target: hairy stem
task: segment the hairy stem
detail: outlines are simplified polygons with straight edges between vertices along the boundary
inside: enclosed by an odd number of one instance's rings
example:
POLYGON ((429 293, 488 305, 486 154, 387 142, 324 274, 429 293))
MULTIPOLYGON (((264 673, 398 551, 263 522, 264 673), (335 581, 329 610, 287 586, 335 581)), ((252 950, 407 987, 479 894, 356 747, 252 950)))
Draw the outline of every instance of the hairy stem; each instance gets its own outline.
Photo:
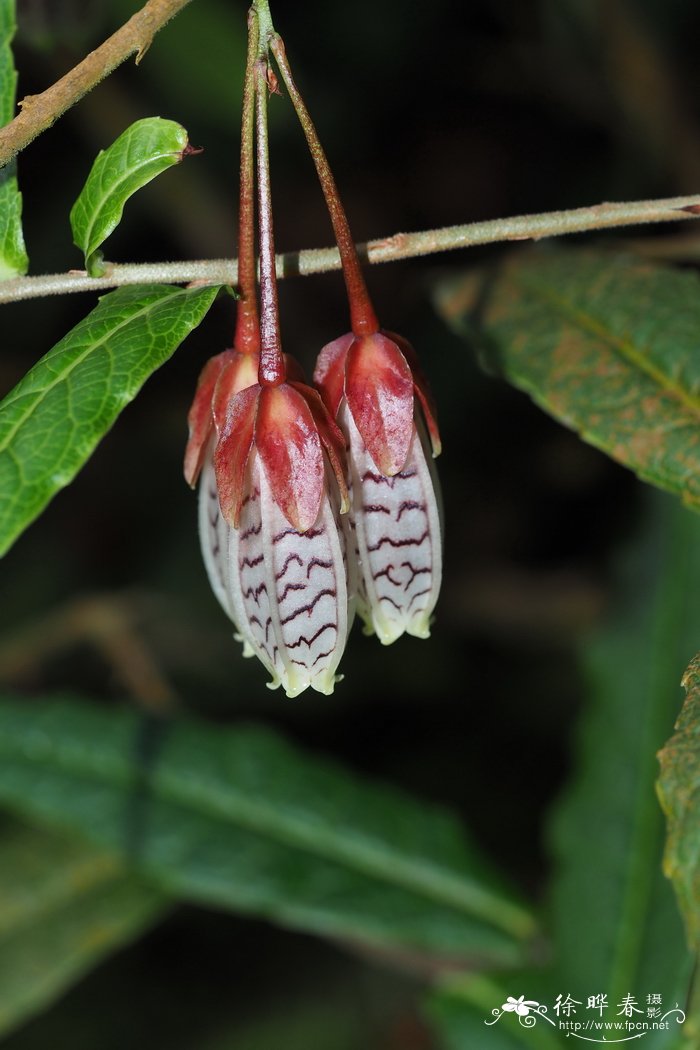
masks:
MULTIPOLYGON (((359 253, 370 263, 388 262, 489 243, 535 240, 579 232, 640 224, 690 220, 700 218, 700 194, 692 196, 618 203, 606 203, 584 208, 499 219, 412 233, 399 233, 358 246, 359 253)), ((97 291, 120 286, 155 282, 217 284, 235 285, 239 276, 236 259, 219 259, 138 264, 108 264, 108 272, 100 278, 88 278, 83 271, 15 278, 0 282, 0 303, 81 291, 97 291)), ((275 257, 277 279, 299 275, 310 275, 340 269, 341 263, 337 247, 283 253, 275 257)))
POLYGON ((237 309, 234 348, 244 352, 258 352, 260 347, 259 320, 257 301, 257 272, 255 252, 254 183, 255 68, 259 38, 257 19, 251 9, 248 15, 248 45, 243 96, 240 162, 239 231, 238 285, 241 296, 237 309))
POLYGON ((267 61, 262 59, 255 65, 257 175, 258 199, 258 222, 260 241, 260 313, 261 317, 259 381, 262 386, 281 384, 286 377, 286 370, 281 348, 272 211, 269 163, 267 118, 267 61))
POLYGON ((252 10, 257 18, 259 29, 258 57, 267 59, 269 42, 275 31, 272 21, 268 0, 253 0, 252 10))
POLYGON ((53 85, 38 95, 27 96, 20 102, 21 112, 8 124, 0 130, 0 168, 6 164, 41 133, 53 125, 60 116, 131 55, 136 54, 137 64, 148 49, 156 33, 173 17, 188 4, 191 0, 148 0, 144 7, 130 18, 121 28, 53 85))
POLYGON ((371 334, 379 330, 379 325, 370 299, 349 225, 330 166, 309 113, 294 81, 282 38, 275 34, 269 42, 307 140, 329 212, 339 252, 350 305, 352 332, 358 336, 371 334))

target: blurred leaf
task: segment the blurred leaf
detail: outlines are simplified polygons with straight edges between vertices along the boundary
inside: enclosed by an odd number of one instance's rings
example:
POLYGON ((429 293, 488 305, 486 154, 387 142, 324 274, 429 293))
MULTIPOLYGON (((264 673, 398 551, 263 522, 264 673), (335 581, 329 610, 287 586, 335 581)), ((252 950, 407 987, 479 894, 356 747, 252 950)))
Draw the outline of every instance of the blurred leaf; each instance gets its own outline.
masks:
MULTIPOLYGON (((16 164, 13 162, 0 169, 0 281, 26 273, 28 264, 21 223, 22 199, 18 189, 16 173, 16 164)), ((14 0, 0 0, 0 127, 8 123, 15 117, 15 95, 17 76, 14 66, 11 44, 16 29, 14 0)))
POLYGON ((326 1000, 327 990, 323 989, 323 998, 316 994, 301 1001, 283 1005, 276 1002, 270 1013, 261 1014, 257 1019, 231 1025, 226 1033, 219 1033, 214 1038, 198 1040, 198 1050, 267 1050, 284 1046, 284 1050, 309 1050, 314 1047, 323 1050, 353 1050, 368 1045, 367 1018, 358 1013, 357 1004, 345 1002, 337 996, 331 995, 331 1001, 326 1000))
POLYGON ((282 924, 338 938, 432 968, 454 960, 504 965, 522 957, 522 940, 533 932, 532 918, 500 886, 449 814, 401 795, 387 787, 359 782, 346 772, 295 750, 269 732, 256 728, 223 728, 183 721, 164 728, 160 741, 147 740, 148 724, 132 711, 102 709, 70 701, 7 702, 0 704, 0 801, 21 813, 75 829, 95 843, 125 853, 135 868, 171 893, 197 901, 267 917, 282 924), (150 747, 150 765, 137 755, 150 747))
POLYGON ((189 332, 202 321, 219 288, 180 289, 170 286, 153 285, 122 288, 103 297, 96 308, 41 359, 0 403, 0 554, 4 554, 21 532, 37 517, 52 497, 74 477, 126 405, 134 398, 147 378, 169 358, 189 332))
MULTIPOLYGON (((599 992, 607 994, 612 1014, 617 1012, 622 996, 633 993, 644 1009, 647 993, 662 993, 664 1010, 684 1003, 691 965, 671 888, 661 871, 663 823, 654 792, 657 748, 667 735, 678 707, 680 674, 700 636, 700 519, 666 497, 654 496, 646 530, 626 558, 617 608, 582 653, 590 698, 580 726, 573 780, 553 813, 549 836, 555 863, 552 891, 552 912, 555 952, 552 966, 557 992, 582 1001, 599 992)), ((674 1023, 671 1031, 648 1032, 644 1045, 667 1047, 680 1037, 674 1023)))
POLYGON ((586 251, 559 250, 520 252, 497 271, 476 271, 440 286, 437 295, 438 310, 451 325, 484 341, 487 360, 555 417, 645 479, 680 496, 688 503, 700 508, 700 356, 697 349, 700 326, 700 277, 696 272, 678 271, 630 258, 586 251))
POLYGON ((160 916, 167 904, 159 893, 124 875, 120 862, 113 856, 50 832, 42 832, 12 823, 0 836, 0 1029, 2 1035, 43 1008, 104 957, 132 939, 160 916))
MULTIPOLYGON (((243 6, 234 13, 228 0, 198 0, 197 5, 185 8, 168 24, 166 33, 161 34, 139 71, 145 84, 153 85, 157 94, 167 100, 170 111, 190 120, 197 120, 198 135, 202 126, 231 129, 232 114, 240 113, 243 75, 246 58, 247 23, 243 6)), ((111 0, 114 17, 125 21, 133 15, 134 8, 132 0, 111 0)), ((270 120, 274 120, 275 107, 271 107, 270 120)))
POLYGON ((182 161, 188 142, 186 129, 174 122, 157 117, 140 119, 130 125, 107 150, 100 151, 70 214, 74 242, 84 253, 86 270, 92 276, 101 276, 105 271, 101 253, 97 250, 121 220, 125 202, 137 191, 166 169, 182 161))
POLYGON ((562 1050, 563 1040, 558 1031, 545 1017, 536 1017, 534 1011, 521 1020, 514 1013, 503 1011, 501 1007, 509 995, 517 999, 523 992, 523 983, 520 979, 508 986, 495 984, 481 977, 469 976, 449 978, 427 1000, 426 1011, 440 1038, 439 1045, 442 1050, 465 1050, 478 1047, 487 1050, 562 1050))
POLYGON ((687 695, 673 735, 658 755, 661 768, 658 786, 661 803, 669 823, 664 863, 664 870, 673 883, 685 921, 690 944, 694 951, 700 950, 700 655, 696 655, 687 670, 683 682, 687 695))

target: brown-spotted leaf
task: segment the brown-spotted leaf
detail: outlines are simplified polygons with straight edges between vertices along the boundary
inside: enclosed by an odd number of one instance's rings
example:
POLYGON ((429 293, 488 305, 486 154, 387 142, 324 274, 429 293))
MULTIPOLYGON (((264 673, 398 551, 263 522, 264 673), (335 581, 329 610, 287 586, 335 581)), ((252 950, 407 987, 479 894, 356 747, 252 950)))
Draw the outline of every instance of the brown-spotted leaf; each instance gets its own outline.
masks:
POLYGON ((664 871, 673 883, 685 922, 691 949, 700 949, 700 653, 694 657, 683 678, 686 698, 673 735, 659 753, 661 771, 657 786, 661 804, 667 819, 667 839, 664 860, 664 871))
POLYGON ((684 501, 700 509, 700 277, 694 272, 680 271, 629 257, 594 251, 537 249, 513 254, 499 271, 476 270, 437 288, 438 311, 457 330, 480 340, 491 363, 514 384, 529 393, 546 411, 649 482, 683 497, 684 501))

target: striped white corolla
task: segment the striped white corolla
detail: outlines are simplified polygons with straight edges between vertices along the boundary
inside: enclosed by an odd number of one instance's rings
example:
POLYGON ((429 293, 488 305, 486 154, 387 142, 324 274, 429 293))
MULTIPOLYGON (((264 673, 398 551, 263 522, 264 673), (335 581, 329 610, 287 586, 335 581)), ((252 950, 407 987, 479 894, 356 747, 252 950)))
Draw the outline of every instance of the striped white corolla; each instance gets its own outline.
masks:
POLYGON ((243 643, 243 657, 255 656, 255 651, 241 633, 236 620, 234 607, 231 599, 229 565, 229 549, 231 533, 235 530, 226 522, 221 511, 212 457, 214 441, 204 460, 199 481, 198 521, 201 552, 211 588, 221 607, 233 622, 236 629, 234 636, 236 640, 243 643))
POLYGON ((332 693, 352 618, 353 603, 349 599, 345 537, 338 520, 341 506, 347 509, 343 436, 326 412, 317 392, 298 381, 262 386, 255 384, 237 392, 231 399, 214 450, 213 480, 207 471, 208 491, 202 495, 200 526, 205 560, 215 594, 237 627, 245 651, 255 653, 272 675, 271 688, 282 685, 289 696, 295 696, 309 687, 326 694, 332 693))
POLYGON ((344 432, 348 448, 348 485, 351 507, 346 528, 349 547, 354 551, 358 574, 357 607, 370 633, 375 632, 382 643, 389 644, 406 632, 421 638, 429 637, 431 615, 437 601, 442 577, 442 518, 439 488, 431 454, 438 455, 440 443, 432 398, 412 347, 398 335, 379 331, 362 337, 349 333, 326 345, 319 355, 314 376, 328 410, 344 432))
MULTIPOLYGON (((292 527, 273 497, 264 466, 254 450, 248 466, 249 475, 237 530, 223 523, 228 532, 228 550, 214 563, 216 574, 228 571, 228 583, 222 587, 229 612, 245 642, 273 676, 269 688, 282 686, 290 698, 309 688, 330 695, 340 677, 336 673, 352 621, 353 603, 349 602, 344 538, 331 491, 327 485, 315 523, 303 533, 292 527)), ((225 538, 220 531, 215 540, 225 538)))
POLYGON ((228 616, 233 619, 233 608, 230 600, 228 580, 229 536, 231 529, 221 513, 212 456, 213 442, 211 450, 205 457, 199 480, 198 522, 201 551, 210 584, 215 596, 228 616))
POLYGON ((422 421, 415 423, 407 457, 402 470, 390 477, 380 472, 368 452, 344 399, 337 418, 349 441, 349 473, 350 511, 347 517, 348 544, 353 546, 358 570, 357 611, 365 622, 367 633, 375 633, 382 644, 390 644, 405 632, 420 638, 429 637, 431 616, 438 598, 442 576, 442 519, 440 495, 437 477, 422 421))
MULTIPOLYGON (((197 388, 188 416, 189 436, 185 456, 184 473, 189 485, 194 486, 199 478, 198 522, 201 552, 209 580, 216 598, 230 618, 234 618, 228 590, 228 545, 230 528, 221 511, 213 460, 218 431, 228 402, 237 392, 256 382, 260 354, 229 349, 207 360, 199 378, 197 388), (217 414, 220 418, 217 427, 217 414)), ((252 655, 250 647, 244 642, 244 656, 252 655)))

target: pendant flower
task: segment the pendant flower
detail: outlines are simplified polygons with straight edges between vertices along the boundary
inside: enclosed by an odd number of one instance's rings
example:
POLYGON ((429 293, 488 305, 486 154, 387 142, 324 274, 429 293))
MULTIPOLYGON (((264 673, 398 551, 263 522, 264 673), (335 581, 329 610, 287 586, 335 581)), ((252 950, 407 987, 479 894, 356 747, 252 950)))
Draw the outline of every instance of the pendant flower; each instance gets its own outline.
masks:
POLYGON ((337 517, 348 506, 344 474, 344 441, 315 391, 299 382, 286 382, 273 386, 251 386, 232 397, 214 456, 215 490, 228 535, 226 601, 242 638, 272 674, 271 689, 281 684, 290 698, 309 687, 328 695, 338 679, 336 672, 352 621, 353 611, 348 592, 348 574, 344 536, 337 517))
POLYGON ((380 330, 333 177, 309 115, 292 78, 283 43, 266 19, 263 34, 256 4, 251 8, 243 105, 239 223, 239 307, 233 348, 211 359, 204 368, 189 415, 190 435, 185 458, 185 476, 192 487, 200 477, 199 527, 203 557, 215 595, 235 625, 246 655, 257 655, 271 675, 270 688, 282 685, 290 698, 309 688, 331 694, 357 603, 368 629, 387 645, 405 632, 427 638, 442 576, 442 533, 439 489, 431 458, 441 450, 433 403, 413 349, 402 337, 380 330), (272 51, 305 132, 333 223, 349 298, 352 332, 323 347, 314 374, 320 393, 306 384, 297 365, 281 352, 267 134, 267 94, 278 84, 268 62, 272 51), (254 192, 257 186, 259 248, 259 304, 256 287, 254 192))
POLYGON ((330 414, 336 419, 348 442, 351 507, 347 528, 348 542, 354 547, 358 568, 357 608, 369 634, 375 632, 382 644, 389 644, 406 632, 421 639, 429 636, 431 615, 438 597, 442 574, 442 527, 439 488, 431 457, 440 453, 440 443, 432 400, 412 347, 399 336, 379 331, 365 336, 345 335, 322 348, 313 376, 330 414))
POLYGON ((334 230, 348 296, 352 331, 327 345, 320 353, 314 376, 330 415, 339 422, 349 448, 351 508, 346 532, 358 566, 358 611, 365 621, 368 633, 376 632, 381 642, 388 645, 405 632, 424 638, 429 634, 430 618, 438 596, 442 573, 442 537, 439 491, 428 448, 423 419, 427 427, 434 457, 441 449, 432 399, 413 349, 402 337, 381 330, 367 289, 348 221, 326 156, 309 113, 294 80, 282 39, 275 33, 269 43, 309 145, 334 230))
MULTIPOLYGON (((238 392, 256 383, 259 363, 259 352, 245 352, 229 349, 211 358, 205 365, 200 375, 194 399, 188 415, 189 437, 185 452, 184 473, 187 483, 193 488, 199 479, 198 525, 202 556, 212 589, 220 605, 237 627, 233 608, 230 599, 228 554, 230 527, 221 513, 214 469, 213 456, 218 432, 221 428, 229 400, 238 392)), ((248 646, 244 645, 244 655, 252 655, 248 646)))

